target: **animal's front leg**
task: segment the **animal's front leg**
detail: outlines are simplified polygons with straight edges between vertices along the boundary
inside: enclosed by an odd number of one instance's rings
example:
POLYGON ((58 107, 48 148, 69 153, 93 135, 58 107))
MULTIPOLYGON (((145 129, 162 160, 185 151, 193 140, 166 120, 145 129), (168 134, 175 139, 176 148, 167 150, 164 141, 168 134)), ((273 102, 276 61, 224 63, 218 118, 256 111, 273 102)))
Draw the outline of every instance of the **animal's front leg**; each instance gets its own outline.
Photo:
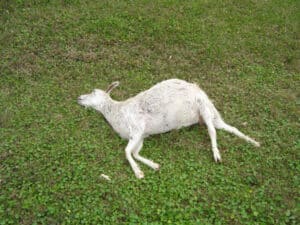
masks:
POLYGON ((134 160, 132 157, 132 153, 138 146, 138 145, 142 140, 143 139, 139 137, 135 137, 130 139, 128 144, 125 150, 127 160, 129 161, 130 165, 132 168, 134 172, 136 177, 140 179, 144 177, 144 173, 141 170, 138 165, 134 160))
POLYGON ((160 165, 156 163, 151 160, 145 158, 141 156, 140 155, 139 153, 142 148, 143 144, 143 141, 141 141, 138 146, 133 152, 133 155, 135 158, 143 163, 148 166, 155 170, 159 170, 160 166, 160 165))

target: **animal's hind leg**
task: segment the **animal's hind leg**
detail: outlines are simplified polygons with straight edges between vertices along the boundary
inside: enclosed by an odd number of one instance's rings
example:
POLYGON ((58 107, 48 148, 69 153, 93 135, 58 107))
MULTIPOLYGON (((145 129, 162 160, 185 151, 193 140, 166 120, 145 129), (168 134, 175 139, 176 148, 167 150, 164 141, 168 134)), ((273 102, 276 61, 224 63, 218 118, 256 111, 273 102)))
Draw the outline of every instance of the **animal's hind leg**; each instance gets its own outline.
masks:
POLYGON ((206 125, 207 125, 208 131, 211 141, 212 149, 215 162, 221 162, 221 156, 219 151, 217 147, 217 137, 216 130, 213 123, 212 119, 209 117, 207 118, 203 117, 203 119, 206 125))
POLYGON ((138 160, 148 166, 155 170, 159 170, 160 166, 160 165, 156 163, 151 160, 145 158, 139 155, 140 150, 141 150, 143 145, 143 141, 141 141, 137 147, 133 152, 133 156, 138 160))
POLYGON ((227 124, 223 121, 222 120, 218 120, 215 125, 216 127, 216 128, 225 130, 226 131, 232 133, 241 138, 251 143, 257 147, 261 146, 259 145, 261 144, 248 136, 239 131, 236 127, 231 126, 227 124))

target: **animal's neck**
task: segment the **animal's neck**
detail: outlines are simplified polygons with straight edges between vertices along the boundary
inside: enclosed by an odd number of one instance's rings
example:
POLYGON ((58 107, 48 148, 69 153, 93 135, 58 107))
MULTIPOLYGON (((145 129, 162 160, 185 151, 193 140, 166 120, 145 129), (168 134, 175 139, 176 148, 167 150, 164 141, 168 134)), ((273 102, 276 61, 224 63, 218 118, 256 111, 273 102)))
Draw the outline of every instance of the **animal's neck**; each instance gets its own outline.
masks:
POLYGON ((114 100, 110 98, 108 98, 104 105, 96 107, 96 110, 102 113, 103 115, 109 123, 113 126, 114 126, 114 123, 119 116, 120 118, 119 112, 120 114, 120 109, 119 111, 120 106, 120 102, 114 100))

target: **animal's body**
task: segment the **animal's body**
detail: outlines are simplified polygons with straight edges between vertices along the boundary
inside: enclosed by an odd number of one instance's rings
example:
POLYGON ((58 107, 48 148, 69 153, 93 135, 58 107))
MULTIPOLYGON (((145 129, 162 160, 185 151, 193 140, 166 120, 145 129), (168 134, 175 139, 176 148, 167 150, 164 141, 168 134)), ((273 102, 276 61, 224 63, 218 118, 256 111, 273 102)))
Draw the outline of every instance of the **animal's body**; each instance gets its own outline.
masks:
POLYGON ((196 102, 197 95, 200 93, 206 97, 205 93, 199 89, 197 85, 188 83, 184 81, 172 79, 174 80, 168 80, 160 83, 147 90, 140 93, 134 97, 122 102, 115 102, 114 107, 118 107, 117 114, 119 115, 109 113, 116 110, 113 110, 109 107, 109 112, 104 112, 104 115, 117 133, 122 137, 128 139, 138 131, 143 131, 143 137, 156 134, 167 132, 174 129, 178 129, 185 126, 189 126, 198 123, 199 119, 199 108, 196 102))
POLYGON ((143 173, 132 157, 132 155, 138 160, 144 163, 154 169, 159 169, 159 164, 156 163, 139 155, 143 143, 143 139, 151 135, 161 133, 202 122, 206 124, 211 140, 215 162, 221 161, 221 157, 217 147, 216 136, 216 129, 223 129, 236 135, 259 147, 259 143, 245 135, 235 128, 225 123, 217 110, 204 91, 198 85, 177 79, 170 79, 159 83, 147 90, 140 93, 135 96, 124 101, 119 102, 112 99, 109 94, 114 87, 118 86, 118 82, 113 83, 106 92, 98 89, 96 89, 90 94, 80 96, 78 100, 79 104, 89 107, 92 107, 103 114, 106 119, 116 132, 122 137, 129 140, 129 142, 125 150, 127 158, 135 174, 139 178, 145 177, 143 173))

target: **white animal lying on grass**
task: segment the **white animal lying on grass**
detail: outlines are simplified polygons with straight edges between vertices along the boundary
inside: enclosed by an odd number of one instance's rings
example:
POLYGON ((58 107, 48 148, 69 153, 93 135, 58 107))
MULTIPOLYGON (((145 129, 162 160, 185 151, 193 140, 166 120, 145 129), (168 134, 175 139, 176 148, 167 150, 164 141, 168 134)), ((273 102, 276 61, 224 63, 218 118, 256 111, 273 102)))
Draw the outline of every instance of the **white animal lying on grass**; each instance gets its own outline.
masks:
POLYGON ((161 165, 143 157, 139 154, 143 144, 143 139, 150 135, 162 133, 172 130, 202 122, 206 124, 211 141, 213 154, 215 162, 221 162, 221 157, 217 147, 216 134, 216 129, 223 129, 234 134, 258 147, 261 145, 251 138, 242 133, 236 128, 229 125, 224 122, 219 113, 204 91, 200 89, 198 85, 177 79, 171 79, 159 83, 147 90, 133 97, 121 102, 113 100, 110 96, 110 92, 119 85, 119 82, 114 82, 108 87, 106 91, 95 89, 92 93, 80 96, 78 99, 79 104, 87 107, 91 107, 102 113, 106 119, 116 132, 122 137, 129 140, 129 142, 125 150, 127 158, 137 178, 143 178, 144 174, 134 160, 133 157, 157 171, 161 165))

